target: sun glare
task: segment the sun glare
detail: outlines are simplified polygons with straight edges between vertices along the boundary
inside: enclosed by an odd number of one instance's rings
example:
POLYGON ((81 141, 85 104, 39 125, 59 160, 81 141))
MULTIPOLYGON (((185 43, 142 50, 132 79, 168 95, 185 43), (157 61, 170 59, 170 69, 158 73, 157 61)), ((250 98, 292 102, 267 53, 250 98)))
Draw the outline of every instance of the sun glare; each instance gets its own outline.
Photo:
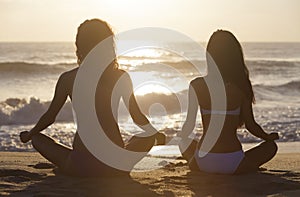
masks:
POLYGON ((163 85, 153 84, 145 84, 147 85, 142 85, 136 88, 134 92, 135 92, 135 95, 141 95, 139 96, 145 95, 150 93, 165 94, 171 94, 172 92, 168 89, 167 88, 162 86, 163 85))
POLYGON ((124 55, 124 56, 135 57, 144 57, 153 58, 157 58, 162 56, 164 52, 162 50, 156 49, 136 49, 138 50, 134 50, 129 52, 125 54, 124 55))

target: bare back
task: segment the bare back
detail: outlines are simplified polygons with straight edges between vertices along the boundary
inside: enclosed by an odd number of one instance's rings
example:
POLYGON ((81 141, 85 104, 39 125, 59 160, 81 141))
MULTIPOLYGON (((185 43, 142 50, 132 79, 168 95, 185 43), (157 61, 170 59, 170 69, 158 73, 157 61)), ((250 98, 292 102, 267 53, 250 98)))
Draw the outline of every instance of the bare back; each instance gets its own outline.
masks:
MULTIPOLYGON (((233 152, 237 151, 242 149, 241 144, 237 137, 236 133, 239 126, 240 118, 240 114, 226 114, 225 117, 225 121, 220 135, 216 143, 213 147, 211 151, 216 153, 233 152)), ((217 110, 219 109, 211 109, 211 100, 209 92, 203 78, 198 78, 193 80, 191 84, 194 89, 196 93, 199 106, 201 110, 210 111, 217 110)), ((227 99, 227 111, 242 111, 242 105, 243 95, 241 91, 236 87, 232 84, 228 83, 225 86, 225 90, 227 99)), ((210 122, 211 115, 210 113, 204 114, 202 112, 203 135, 200 141, 200 145, 203 140, 207 131, 208 126, 210 122)))
MULTIPOLYGON (((117 121, 118 115, 118 108, 120 100, 123 99, 124 103, 130 114, 134 122, 139 126, 148 125, 149 128, 149 122, 146 116, 141 112, 139 107, 136 101, 133 91, 133 86, 129 75, 124 71, 120 69, 115 68, 115 65, 112 64, 104 71, 98 82, 95 97, 95 105, 99 123, 107 136, 112 142, 121 147, 124 148, 124 142, 121 135, 117 121)), ((57 85, 57 89, 61 89, 56 95, 65 95, 69 96, 72 101, 72 95, 73 85, 77 74, 78 68, 72 70, 62 74, 57 85)), ((74 150, 83 151, 87 151, 86 147, 83 144, 79 137, 78 133, 76 133, 73 145, 74 150)), ((61 101, 65 103, 65 99, 61 101)), ((89 132, 88 130, 83 132, 89 132)))
MULTIPOLYGON (((97 114, 99 122, 106 134, 110 139, 112 141, 120 147, 124 147, 124 143, 121 136, 118 125, 114 117, 114 113, 111 107, 112 96, 112 92, 118 80, 125 72, 121 70, 115 69, 113 71, 108 68, 103 74, 100 79, 98 83, 95 98, 96 103, 95 104, 97 114)), ((78 68, 77 68, 62 74, 63 85, 65 86, 65 90, 72 101, 72 95, 73 85, 77 74, 78 68)), ((83 144, 79 137, 78 133, 76 132, 74 140, 73 145, 74 150, 83 151, 87 151, 86 147, 83 144)), ((117 99, 120 100, 120 97, 117 99)), ((87 132, 89 131, 84 131, 87 132)))

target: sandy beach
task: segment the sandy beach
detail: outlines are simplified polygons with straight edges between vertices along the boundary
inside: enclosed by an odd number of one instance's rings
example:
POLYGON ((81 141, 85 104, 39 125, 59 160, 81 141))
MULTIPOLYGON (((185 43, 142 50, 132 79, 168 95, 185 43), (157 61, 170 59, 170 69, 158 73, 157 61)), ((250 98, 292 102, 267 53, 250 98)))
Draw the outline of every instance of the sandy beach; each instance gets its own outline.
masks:
MULTIPOLYGON (((131 172, 129 177, 91 178, 79 178, 66 176, 55 171, 55 168, 37 153, 33 152, 0 152, 0 195, 25 196, 300 196, 300 153, 287 153, 281 149, 277 156, 263 167, 262 171, 256 173, 234 176, 209 174, 198 172, 191 172, 188 168, 185 161, 179 158, 166 166, 152 171, 141 171, 131 172)), ((153 157, 146 158, 150 163, 155 159, 153 157)))
POLYGON ((193 0, 189 1, 177 0, 78 0, 74 1, 32 0, 0 0, 0 196, 68 196, 146 197, 151 196, 259 197, 300 197, 300 0, 276 1, 272 0, 230 1, 193 0), (257 164, 265 163, 256 172, 236 175, 214 174, 190 170, 187 161, 183 158, 181 151, 198 157, 211 153, 206 158, 196 161, 204 172, 232 172, 238 170, 257 168, 257 164), (105 164, 122 170, 133 169, 130 173, 112 173, 109 168, 99 167, 84 147, 105 164), (192 146, 186 146, 180 151, 178 145, 190 145, 194 140, 199 142, 195 153, 192 146), (64 174, 62 169, 70 174, 87 175, 99 175, 103 177, 77 177, 64 174), (241 149, 245 152, 264 141, 268 142, 248 153, 246 159, 241 149), (148 153, 127 153, 131 150, 139 151, 148 150, 153 146, 148 153), (121 147, 126 147, 126 151, 120 151, 121 147), (74 150, 71 154, 67 147, 74 150))

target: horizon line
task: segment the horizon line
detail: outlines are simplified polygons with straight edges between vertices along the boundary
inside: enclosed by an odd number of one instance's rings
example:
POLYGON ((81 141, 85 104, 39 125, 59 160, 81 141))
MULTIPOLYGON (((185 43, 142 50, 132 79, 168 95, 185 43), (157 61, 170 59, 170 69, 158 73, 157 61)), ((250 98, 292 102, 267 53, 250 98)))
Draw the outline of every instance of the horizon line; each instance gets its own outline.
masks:
MULTIPOLYGON (((0 40, 0 43, 75 43, 75 41, 4 41, 0 40)), ((300 43, 300 39, 299 41, 239 41, 242 43, 300 43)), ((206 43, 209 41, 201 41, 197 40, 196 42, 201 43, 206 43)), ((174 42, 176 42, 175 40, 174 42)))

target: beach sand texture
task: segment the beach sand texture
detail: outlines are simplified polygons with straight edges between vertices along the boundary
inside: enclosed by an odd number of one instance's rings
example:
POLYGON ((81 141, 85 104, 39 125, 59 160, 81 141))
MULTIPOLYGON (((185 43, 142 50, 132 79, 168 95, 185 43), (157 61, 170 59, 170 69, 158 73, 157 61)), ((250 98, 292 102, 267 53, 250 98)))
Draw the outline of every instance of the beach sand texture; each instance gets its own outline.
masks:
POLYGON ((54 167, 37 153, 22 152, 0 152, 0 195, 25 196, 145 196, 245 196, 300 196, 300 153, 280 153, 272 160, 267 164, 263 166, 267 170, 256 173, 235 176, 207 174, 199 172, 191 172, 184 161, 179 158, 175 162, 157 170, 144 172, 132 172, 129 177, 83 178, 69 177, 55 172, 54 167))

